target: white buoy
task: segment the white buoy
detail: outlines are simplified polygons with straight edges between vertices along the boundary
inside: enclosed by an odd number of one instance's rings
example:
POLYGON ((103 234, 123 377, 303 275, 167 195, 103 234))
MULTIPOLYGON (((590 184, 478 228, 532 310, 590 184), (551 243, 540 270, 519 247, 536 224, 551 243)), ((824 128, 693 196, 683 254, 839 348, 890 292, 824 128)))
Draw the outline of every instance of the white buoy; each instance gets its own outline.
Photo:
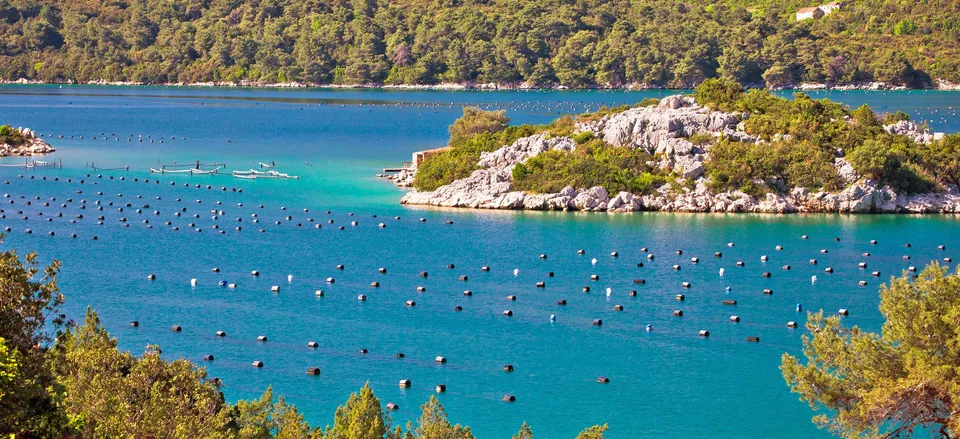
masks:
POLYGON ((606 296, 609 297, 611 296, 612 292, 612 288, 608 288, 610 287, 606 288, 606 296))
POLYGON ((195 279, 191 279, 190 283, 191 287, 196 287, 197 283, 197 279, 193 278, 195 279))
POLYGON ((291 283, 293 279, 293 275, 292 274, 287 276, 288 283, 291 283))
POLYGON ((818 279, 816 275, 813 275, 811 278, 811 282, 812 284, 817 282, 817 278, 818 279))
POLYGON ((520 271, 518 268, 516 269, 514 269, 513 274, 516 276, 518 276, 520 271))
POLYGON ((719 271, 719 276, 722 277, 724 276, 724 272, 725 272, 724 268, 720 268, 719 271))
POLYGON ((596 265, 597 261, 596 257, 595 259, 594 257, 591 261, 592 265, 596 265))
POLYGON ((552 322, 556 322, 556 316, 555 314, 551 314, 550 317, 550 321, 552 322))

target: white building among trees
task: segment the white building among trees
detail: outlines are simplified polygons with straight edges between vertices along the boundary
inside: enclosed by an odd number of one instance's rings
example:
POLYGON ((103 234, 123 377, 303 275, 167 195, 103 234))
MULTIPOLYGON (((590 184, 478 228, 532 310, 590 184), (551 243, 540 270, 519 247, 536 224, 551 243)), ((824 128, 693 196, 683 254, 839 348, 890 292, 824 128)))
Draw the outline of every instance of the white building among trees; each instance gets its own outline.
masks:
POLYGON ((844 3, 840 2, 832 2, 820 6, 803 8, 799 9, 796 14, 796 20, 799 21, 810 19, 817 19, 841 9, 844 3))
POLYGON ((844 6, 842 2, 832 2, 827 4, 819 6, 819 7, 823 12, 824 15, 828 15, 840 9, 844 6))
POLYGON ((796 20, 799 21, 810 19, 816 19, 824 16, 825 14, 823 10, 818 7, 808 7, 799 9, 796 14, 796 20))

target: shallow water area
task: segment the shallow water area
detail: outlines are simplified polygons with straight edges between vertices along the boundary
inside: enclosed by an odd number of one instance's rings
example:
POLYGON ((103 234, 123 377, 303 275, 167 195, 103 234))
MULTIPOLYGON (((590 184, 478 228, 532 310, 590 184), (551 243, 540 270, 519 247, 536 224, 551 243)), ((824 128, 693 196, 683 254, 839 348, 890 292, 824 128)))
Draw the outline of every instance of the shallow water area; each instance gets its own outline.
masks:
MULTIPOLYGON (((401 409, 391 412, 395 424, 413 420, 439 383, 447 386, 439 397, 453 422, 469 425, 478 437, 509 437, 527 420, 538 437, 572 437, 587 425, 610 423, 609 437, 828 437, 809 422, 812 412, 786 388, 778 368, 782 352, 798 353, 806 310, 849 310, 848 323, 879 330, 878 286, 909 267, 957 256, 960 239, 956 216, 612 214, 462 211, 407 207, 396 204, 403 191, 373 177, 380 169, 409 159, 410 152, 440 145, 463 103, 505 108, 515 122, 547 122, 558 115, 670 94, 665 92, 422 92, 70 87, 0 87, 4 122, 46 132, 59 152, 37 160, 63 161, 63 169, 0 167, 0 228, 11 227, 2 245, 64 261, 61 283, 69 317, 78 318, 92 305, 123 348, 139 354, 147 344, 159 344, 167 358, 188 357, 222 380, 227 399, 255 398, 270 385, 302 411, 313 425, 331 424, 336 406, 369 380, 383 403, 395 402, 401 409), (149 167, 198 161, 226 163, 230 172, 276 161, 278 171, 301 176, 299 180, 241 180, 225 175, 150 174, 149 167), (89 165, 131 168, 127 171, 94 171, 89 165), (321 368, 319 377, 305 374, 308 366, 321 368), (402 378, 413 381, 410 389, 397 386, 402 378)), ((818 93, 814 96, 929 113, 934 130, 960 131, 948 108, 960 93, 818 93)), ((23 163, 23 158, 6 158, 1 164, 23 163)))

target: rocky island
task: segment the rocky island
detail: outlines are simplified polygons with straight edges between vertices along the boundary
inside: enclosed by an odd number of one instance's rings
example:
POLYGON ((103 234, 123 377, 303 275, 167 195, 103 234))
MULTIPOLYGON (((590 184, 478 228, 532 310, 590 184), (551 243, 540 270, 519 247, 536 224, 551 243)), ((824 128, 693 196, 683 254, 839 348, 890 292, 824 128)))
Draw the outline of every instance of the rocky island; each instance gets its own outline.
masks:
POLYGON ((37 135, 34 131, 27 128, 15 128, 5 125, 0 127, 0 157, 17 156, 28 156, 46 154, 54 152, 54 148, 37 135))
POLYGON ((880 117, 864 106, 854 111, 828 101, 816 101, 799 93, 794 100, 778 98, 764 91, 745 92, 735 84, 709 80, 692 96, 677 95, 625 109, 584 116, 547 127, 529 129, 532 133, 477 155, 461 154, 457 161, 477 159, 465 172, 438 172, 430 162, 449 162, 458 149, 470 149, 470 142, 426 159, 417 171, 396 176, 397 183, 418 188, 402 197, 403 204, 469 208, 624 212, 641 211, 790 213, 813 212, 860 213, 960 213, 960 157, 960 136, 932 132, 901 113, 880 117))

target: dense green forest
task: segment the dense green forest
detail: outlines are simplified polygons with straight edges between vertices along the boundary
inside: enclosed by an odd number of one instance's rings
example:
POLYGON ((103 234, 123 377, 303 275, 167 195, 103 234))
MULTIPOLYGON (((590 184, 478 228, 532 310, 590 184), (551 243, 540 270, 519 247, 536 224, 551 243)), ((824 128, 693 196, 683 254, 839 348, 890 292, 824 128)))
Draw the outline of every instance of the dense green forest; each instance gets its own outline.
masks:
MULTIPOLYGON (((771 193, 784 194, 795 188, 836 192, 845 189, 834 164, 839 151, 859 175, 906 194, 944 191, 960 183, 960 134, 946 135, 927 144, 919 143, 905 135, 888 133, 883 125, 910 119, 906 113, 877 114, 867 105, 854 109, 826 99, 816 100, 803 93, 796 93, 792 99, 779 97, 768 90, 754 89, 747 91, 733 80, 709 79, 700 84, 692 93, 698 104, 740 115, 746 133, 764 141, 755 144, 697 132, 686 139, 709 150, 709 158, 704 162, 706 182, 713 192, 740 191, 755 196, 771 193)), ((481 153, 494 151, 521 138, 539 133, 571 137, 578 146, 573 152, 547 151, 516 165, 512 171, 513 189, 536 193, 556 193, 566 186, 581 188, 601 186, 611 193, 625 191, 637 194, 650 194, 664 184, 693 186, 696 182, 655 166, 656 158, 642 148, 615 147, 587 132, 577 132, 575 123, 629 110, 630 105, 572 117, 564 116, 547 125, 508 126, 509 120, 502 112, 486 112, 468 108, 450 128, 449 150, 427 157, 417 170, 412 185, 419 191, 429 191, 469 176, 478 168, 481 153)), ((633 107, 656 105, 657 99, 647 99, 633 107)))
POLYGON ((788 86, 803 82, 844 84, 879 81, 916 87, 932 86, 938 79, 960 83, 960 0, 850 0, 841 10, 816 20, 796 21, 797 8, 816 5, 816 1, 732 0, 129 0, 0 0, 0 80, 30 79, 51 82, 129 81, 147 83, 250 82, 258 84, 297 82, 312 84, 410 84, 471 83, 527 84, 531 86, 622 87, 636 84, 677 88, 691 87, 710 77, 727 77, 749 85, 788 86))
MULTIPOLYGON (((140 357, 118 349, 118 342, 105 329, 95 311, 88 309, 82 322, 75 322, 59 311, 65 299, 58 286, 59 260, 46 267, 39 265, 37 253, 30 253, 22 257, 14 250, 0 251, 0 437, 25 439, 56 438, 123 438, 350 439, 474 439, 470 428, 451 423, 438 399, 434 396, 422 405, 419 419, 404 426, 392 425, 392 419, 370 386, 366 384, 335 411, 332 427, 311 427, 305 422, 303 414, 281 397, 275 398, 269 387, 258 400, 228 403, 220 389, 220 380, 208 376, 206 370, 185 359, 164 360, 160 347, 150 345, 140 357)), ((575 439, 603 439, 607 426, 596 425, 583 430, 575 439)), ((513 439, 533 439, 532 429, 525 422, 513 439)))

